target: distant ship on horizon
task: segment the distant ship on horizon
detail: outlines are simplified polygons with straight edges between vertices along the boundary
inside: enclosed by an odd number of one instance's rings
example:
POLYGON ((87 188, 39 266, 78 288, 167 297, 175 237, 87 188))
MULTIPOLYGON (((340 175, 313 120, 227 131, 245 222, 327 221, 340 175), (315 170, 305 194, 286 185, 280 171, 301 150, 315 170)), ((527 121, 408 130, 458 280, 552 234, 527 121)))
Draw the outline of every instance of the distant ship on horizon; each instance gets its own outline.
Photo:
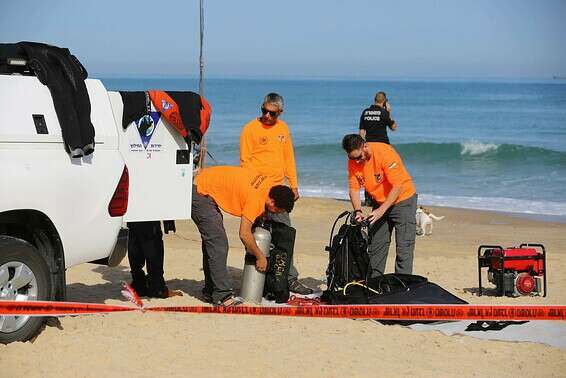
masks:
POLYGON ((558 76, 555 75, 554 74, 553 79, 558 80, 566 80, 566 76, 558 76))

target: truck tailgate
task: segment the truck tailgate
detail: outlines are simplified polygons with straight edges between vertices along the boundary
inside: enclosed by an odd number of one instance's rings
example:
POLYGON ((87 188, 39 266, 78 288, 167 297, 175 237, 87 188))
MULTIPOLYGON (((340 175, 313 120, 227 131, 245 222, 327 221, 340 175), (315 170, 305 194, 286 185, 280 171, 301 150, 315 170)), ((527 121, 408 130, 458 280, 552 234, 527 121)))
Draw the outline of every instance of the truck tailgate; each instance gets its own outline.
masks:
POLYGON ((130 180, 128 210, 124 217, 125 221, 135 221, 189 219, 191 208, 192 180, 192 167, 193 159, 184 140, 173 127, 168 124, 153 107, 149 115, 142 120, 131 123, 126 129, 122 128, 123 101, 119 92, 108 92, 119 135, 119 147, 128 168, 130 180))

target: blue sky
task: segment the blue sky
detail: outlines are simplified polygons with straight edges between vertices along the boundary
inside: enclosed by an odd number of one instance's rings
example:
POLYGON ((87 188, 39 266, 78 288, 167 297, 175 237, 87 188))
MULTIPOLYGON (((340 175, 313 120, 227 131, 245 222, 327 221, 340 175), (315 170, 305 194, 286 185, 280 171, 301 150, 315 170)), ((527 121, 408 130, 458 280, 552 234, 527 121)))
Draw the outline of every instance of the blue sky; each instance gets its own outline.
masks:
MULTIPOLYGON (((231 1, 205 0, 205 62, 207 77, 321 77, 379 78, 450 77, 505 77, 546 78, 555 75, 566 76, 566 1, 480 0, 471 1, 425 0, 372 1, 292 0, 273 2, 251 0, 231 1)), ((94 76, 179 75, 198 75, 199 29, 198 0, 175 1, 65 0, 19 0, 3 3, 0 15, 0 38, 1 42, 38 41, 68 47, 94 76)))

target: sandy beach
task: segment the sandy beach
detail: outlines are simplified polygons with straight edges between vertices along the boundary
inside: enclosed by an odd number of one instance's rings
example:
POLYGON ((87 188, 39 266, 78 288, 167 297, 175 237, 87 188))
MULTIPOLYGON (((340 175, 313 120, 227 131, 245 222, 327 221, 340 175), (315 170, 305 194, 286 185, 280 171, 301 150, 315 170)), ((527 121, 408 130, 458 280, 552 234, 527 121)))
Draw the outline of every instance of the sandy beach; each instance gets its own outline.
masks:
MULTIPOLYGON (((67 317, 51 322, 33 342, 0 345, 0 376, 235 376, 427 376, 563 376, 566 369, 566 350, 535 343, 480 340, 464 336, 446 336, 438 332, 419 332, 400 326, 388 326, 360 320, 145 313, 119 314, 67 317)), ((413 273, 422 275, 472 304, 566 304, 566 224, 538 221, 498 213, 448 208, 430 207, 434 213, 446 218, 434 224, 434 235, 417 238, 413 273), (524 242, 543 243, 548 253, 548 296, 512 298, 477 295, 477 249, 480 244, 517 245, 524 242)), ((292 214, 298 237, 295 259, 302 281, 312 287, 322 287, 327 261, 325 250, 333 220, 340 212, 350 208, 349 202, 329 199, 301 198, 292 214)), ((202 305, 200 290, 203 284, 199 235, 192 221, 177 222, 177 233, 165 235, 165 277, 170 288, 183 291, 183 296, 160 300, 147 300, 149 305, 202 305)), ((67 273, 68 300, 94 303, 125 304, 120 292, 120 281, 130 280, 128 263, 125 259, 119 267, 110 268, 87 264, 70 268, 67 273)), ((225 222, 230 242, 229 268, 235 289, 239 288, 243 262, 243 249, 237 235, 238 219, 226 215, 225 222)), ((390 250, 387 272, 393 269, 394 249, 390 250)))

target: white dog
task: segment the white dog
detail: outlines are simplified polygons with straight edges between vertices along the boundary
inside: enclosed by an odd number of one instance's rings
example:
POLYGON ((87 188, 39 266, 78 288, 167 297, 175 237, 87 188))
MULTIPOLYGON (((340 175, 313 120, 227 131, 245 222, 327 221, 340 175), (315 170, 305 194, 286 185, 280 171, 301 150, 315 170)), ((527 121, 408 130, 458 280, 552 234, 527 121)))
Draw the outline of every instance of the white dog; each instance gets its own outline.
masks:
POLYGON ((416 211, 416 234, 420 236, 423 235, 432 235, 433 224, 432 220, 438 220, 436 221, 442 220, 445 216, 439 216, 441 217, 436 216, 426 209, 421 206, 419 206, 416 211))

